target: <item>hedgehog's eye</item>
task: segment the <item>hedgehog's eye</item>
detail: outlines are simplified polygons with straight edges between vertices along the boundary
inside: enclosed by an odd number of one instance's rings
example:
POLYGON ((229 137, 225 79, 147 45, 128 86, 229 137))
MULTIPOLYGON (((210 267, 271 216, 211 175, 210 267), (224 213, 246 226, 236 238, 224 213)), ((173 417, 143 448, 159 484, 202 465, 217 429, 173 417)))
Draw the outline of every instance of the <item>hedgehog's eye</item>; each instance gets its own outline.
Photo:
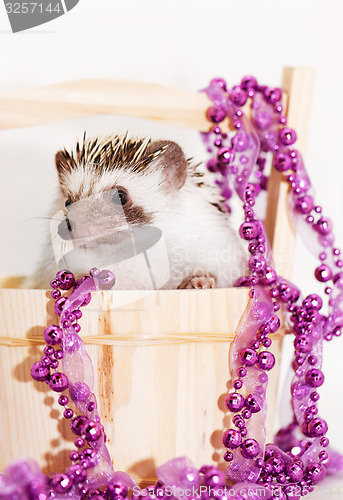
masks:
POLYGON ((68 209, 72 203, 70 196, 66 201, 65 203, 65 207, 68 211, 68 209))
POLYGON ((128 200, 128 196, 127 192, 122 189, 119 189, 115 191, 116 192, 112 195, 112 199, 113 203, 124 206, 127 202, 128 200))

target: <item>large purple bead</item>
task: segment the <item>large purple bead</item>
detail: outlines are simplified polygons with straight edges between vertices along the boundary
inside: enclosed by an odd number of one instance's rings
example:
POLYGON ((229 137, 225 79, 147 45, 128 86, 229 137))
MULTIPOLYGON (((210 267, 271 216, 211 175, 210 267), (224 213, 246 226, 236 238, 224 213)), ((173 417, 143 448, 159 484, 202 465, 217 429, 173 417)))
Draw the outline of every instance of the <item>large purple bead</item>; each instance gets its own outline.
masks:
POLYGON ((59 288, 63 290, 68 290, 74 286, 75 282, 74 274, 67 270, 62 270, 57 273, 56 278, 60 281, 59 288))
POLYGON ((302 214, 307 214, 311 212, 314 207, 314 201, 312 196, 308 195, 305 195, 298 198, 297 199, 295 203, 295 207, 296 211, 302 214))
POLYGON ((225 401, 225 405, 228 410, 232 412, 236 412, 240 411, 243 407, 244 403, 244 399, 242 395, 238 393, 234 392, 236 393, 231 393, 226 396, 225 401))
POLYGON ((114 286, 115 282, 115 277, 113 273, 111 271, 107 270, 102 270, 97 277, 99 284, 100 289, 104 290, 108 290, 112 288, 114 286))
POLYGON ((54 310, 57 315, 60 316, 62 313, 63 308, 65 303, 67 299, 68 298, 63 296, 56 300, 56 301, 54 305, 54 310))
POLYGON ((266 466, 267 465, 271 468, 271 472, 274 476, 275 475, 279 474, 284 471, 285 467, 284 461, 279 458, 272 456, 274 457, 270 457, 266 462, 266 466))
POLYGON ((107 498, 110 500, 117 500, 118 495, 122 498, 123 498, 127 497, 128 493, 128 489, 126 485, 126 484, 121 481, 113 481, 112 483, 107 486, 106 491, 107 498))
POLYGON ((329 266, 325 264, 322 264, 315 269, 315 275, 316 279, 320 282, 326 282, 330 280, 332 276, 332 272, 329 266))
POLYGON ((78 416, 73 420, 71 424, 71 428, 72 432, 78 436, 81 436, 83 433, 83 428, 89 423, 89 419, 86 417, 81 415, 79 416, 78 416))
POLYGON ((56 345, 60 343, 62 339, 63 333, 61 328, 57 325, 49 325, 44 331, 43 335, 45 342, 49 345, 56 345))
POLYGON ((255 77, 250 75, 247 75, 246 77, 245 75, 241 81, 241 87, 246 90, 253 88, 255 88, 257 85, 257 81, 255 77))
POLYGON ((250 459, 255 457, 259 454, 260 450, 260 447, 258 443, 255 439, 247 439, 242 443, 241 448, 241 454, 242 454, 244 458, 246 458, 250 459))
POLYGON ((31 375, 33 379, 40 382, 45 381, 46 381, 50 374, 50 370, 49 367, 45 366, 39 361, 39 362, 34 363, 31 369, 31 375))
POLYGON ((292 129, 285 127, 287 128, 282 129, 279 134, 279 138, 283 145, 289 145, 294 144, 297 138, 296 132, 292 129))
POLYGON ((312 340, 310 336, 305 334, 296 337, 294 341, 294 345, 295 349, 299 351, 301 353, 307 353, 311 351, 312 347, 312 340))
POLYGON ((254 366, 258 359, 258 356, 255 350, 251 348, 245 348, 240 351, 239 356, 240 361, 245 365, 250 366, 254 366))
POLYGON ((305 473, 306 477, 310 480, 312 484, 316 484, 323 480, 326 474, 326 470, 324 466, 322 464, 318 463, 312 463, 306 468, 305 473))
POLYGON ((300 481, 303 477, 304 473, 303 467, 298 462, 294 462, 289 464, 286 466, 286 472, 289 476, 291 481, 296 482, 300 481))
POLYGON ((239 106, 243 106, 246 102, 248 97, 246 91, 239 86, 234 86, 230 93, 230 100, 235 104, 239 106))
POLYGON ((93 421, 89 421, 83 428, 83 432, 87 441, 89 442, 93 442, 99 440, 102 435, 102 426, 98 423, 93 421))
POLYGON ((292 159, 290 155, 283 153, 278 153, 275 157, 273 161, 273 164, 277 171, 284 172, 288 170, 292 167, 292 159))
POLYGON ((62 392, 67 389, 69 384, 66 375, 60 372, 56 372, 50 377, 49 384, 50 387, 53 391, 58 392, 62 392))
POLYGON ((68 475, 64 474, 57 474, 52 478, 51 482, 51 486, 55 492, 61 494, 66 493, 70 491, 73 485, 73 481, 72 480, 68 475))
POLYGON ((226 165, 233 161, 235 156, 234 151, 229 148, 223 147, 218 150, 217 159, 218 163, 224 165, 226 165))
POLYGON ((246 240, 251 240, 257 238, 261 233, 261 228, 258 222, 259 221, 254 221, 250 222, 245 222, 241 225, 239 229, 239 233, 241 237, 242 238, 246 240))
POLYGON ((306 383, 311 387, 319 387, 323 384, 325 379, 322 371, 314 368, 315 369, 310 369, 306 374, 306 383))
POLYGON ((332 228, 332 223, 330 219, 325 217, 321 217, 316 223, 314 226, 315 230, 320 234, 322 235, 326 235, 330 233, 332 228))
POLYGON ((328 428, 327 424, 325 420, 320 418, 313 418, 308 424, 308 435, 311 437, 320 437, 326 434, 328 428))
POLYGON ((222 441, 225 447, 230 449, 234 449, 238 448, 241 444, 242 442, 242 438, 241 433, 234 429, 229 429, 224 432, 222 439, 222 441))
POLYGON ((260 402, 258 395, 257 397, 250 394, 246 397, 244 405, 253 413, 256 413, 260 411, 262 406, 261 400, 260 402))
POLYGON ((226 113, 225 109, 221 106, 213 105, 207 111, 206 115, 208 120, 209 120, 214 123, 218 123, 222 122, 225 118, 226 117, 226 113))
POLYGON ((310 294, 312 295, 308 295, 303 301, 303 306, 307 308, 312 308, 318 310, 319 310, 322 308, 323 302, 320 296, 319 296, 315 294, 310 294))
POLYGON ((204 474, 204 483, 207 487, 212 488, 224 487, 226 484, 226 479, 224 473, 216 468, 217 467, 209 467, 205 473, 204 474))
POLYGON ((275 358, 273 354, 271 352, 267 351, 263 351, 259 353, 257 365, 260 369, 268 371, 272 369, 275 364, 275 358))
POLYGON ((74 402, 79 401, 86 401, 88 398, 90 394, 90 389, 88 385, 84 383, 80 382, 78 382, 74 384, 69 388, 70 397, 74 402))
POLYGON ((270 103, 274 103, 279 102, 282 96, 281 90, 277 88, 268 87, 264 90, 264 94, 267 99, 270 103))

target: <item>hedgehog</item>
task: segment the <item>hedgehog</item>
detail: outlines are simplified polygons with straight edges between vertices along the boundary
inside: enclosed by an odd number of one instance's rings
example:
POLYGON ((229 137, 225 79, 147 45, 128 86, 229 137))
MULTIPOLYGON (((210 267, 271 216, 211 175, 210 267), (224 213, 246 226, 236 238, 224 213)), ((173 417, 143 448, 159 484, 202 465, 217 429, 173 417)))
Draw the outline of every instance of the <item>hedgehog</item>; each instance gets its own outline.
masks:
POLYGON ((56 153, 55 160, 59 183, 59 194, 53 209, 55 214, 52 220, 51 233, 36 271, 29 281, 31 287, 47 288, 54 274, 60 269, 67 268, 78 275, 86 274, 93 267, 110 269, 115 275, 117 289, 164 289, 230 287, 245 272, 247 256, 237 232, 232 226, 230 217, 219 189, 206 172, 190 158, 186 157, 181 147, 173 141, 131 137, 126 134, 88 139, 85 134, 82 141, 77 143, 75 149, 69 152, 65 149, 56 153))

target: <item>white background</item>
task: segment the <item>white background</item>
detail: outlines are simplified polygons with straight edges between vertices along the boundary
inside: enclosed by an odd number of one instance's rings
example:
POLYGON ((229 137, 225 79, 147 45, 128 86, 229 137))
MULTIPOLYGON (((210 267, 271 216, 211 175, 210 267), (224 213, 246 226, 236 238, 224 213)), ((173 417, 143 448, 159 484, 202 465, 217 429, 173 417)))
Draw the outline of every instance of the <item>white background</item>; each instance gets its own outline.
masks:
MULTIPOLYGON (((276 86, 280 85, 283 66, 312 66, 317 69, 310 123, 306 164, 316 190, 318 203, 323 204, 325 213, 334 220, 337 245, 343 247, 343 198, 342 105, 343 75, 343 0, 290 0, 283 2, 276 0, 217 0, 213 2, 200 0, 153 1, 81 0, 78 6, 66 15, 48 24, 23 33, 11 34, 4 6, 0 4, 0 89, 32 87, 81 78, 114 78, 150 81, 186 90, 195 91, 205 86, 215 76, 223 76, 230 85, 238 83, 244 74, 254 74, 260 82, 276 86)), ((142 123, 134 123, 115 117, 76 120, 66 123, 0 133, 1 220, 0 276, 24 274, 32 270, 42 244, 44 231, 39 218, 46 214, 57 185, 53 157, 58 148, 71 145, 80 137, 84 128, 93 132, 111 132, 127 127, 163 136, 170 135, 181 140, 189 154, 201 155, 201 146, 195 133, 164 129, 142 123)), ((343 343, 341 339, 336 339, 325 349, 327 382, 319 409, 330 425, 329 435, 335 446, 343 452, 342 412, 343 408, 341 392, 343 343)), ((312 269, 314 262, 308 259, 305 249, 299 244, 293 280, 307 293, 313 289, 312 269)))

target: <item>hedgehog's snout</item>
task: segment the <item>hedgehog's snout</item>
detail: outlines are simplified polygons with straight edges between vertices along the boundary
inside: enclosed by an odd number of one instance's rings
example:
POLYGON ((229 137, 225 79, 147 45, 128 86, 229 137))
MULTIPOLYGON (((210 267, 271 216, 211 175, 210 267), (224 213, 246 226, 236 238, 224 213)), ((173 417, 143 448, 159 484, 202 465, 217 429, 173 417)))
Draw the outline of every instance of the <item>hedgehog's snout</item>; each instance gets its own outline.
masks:
POLYGON ((58 233, 61 238, 65 240, 69 240, 73 238, 73 233, 75 230, 75 222, 72 221, 67 217, 59 224, 58 229, 58 233))

